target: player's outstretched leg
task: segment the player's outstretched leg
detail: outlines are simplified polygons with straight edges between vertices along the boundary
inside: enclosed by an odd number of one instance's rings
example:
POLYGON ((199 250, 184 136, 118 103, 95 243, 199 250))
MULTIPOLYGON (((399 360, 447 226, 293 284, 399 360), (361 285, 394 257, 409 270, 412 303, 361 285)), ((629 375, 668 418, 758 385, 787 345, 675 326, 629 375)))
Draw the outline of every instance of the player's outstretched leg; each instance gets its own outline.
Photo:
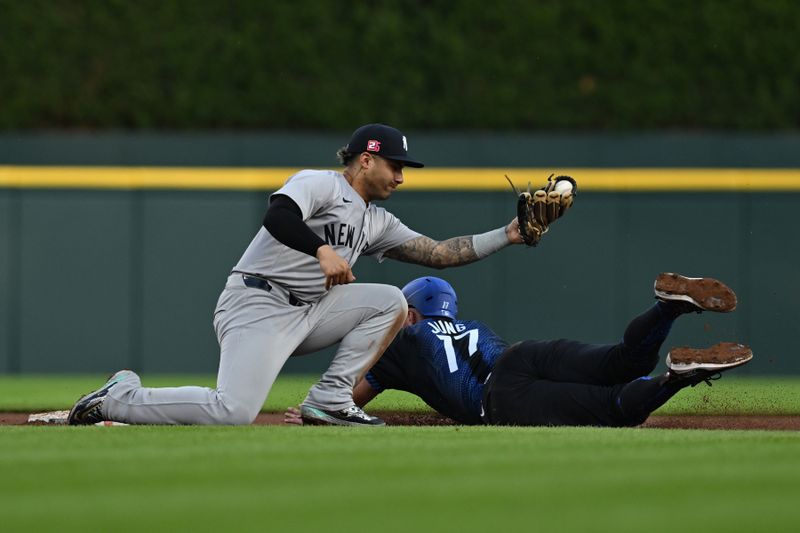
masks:
POLYGON ((667 357, 668 372, 658 377, 644 377, 634 380, 622 387, 616 398, 616 403, 625 420, 624 425, 638 425, 645 421, 650 414, 664 404, 681 389, 705 382, 710 386, 710 381, 721 377, 721 373, 741 366, 752 360, 752 350, 745 345, 729 342, 723 342, 705 349, 682 347, 672 349, 667 357))
POLYGON ((657 299, 667 302, 687 302, 695 307, 697 311, 731 312, 736 309, 737 301, 735 293, 723 283, 713 278, 692 278, 673 273, 661 273, 657 278, 654 285, 655 294, 657 299))

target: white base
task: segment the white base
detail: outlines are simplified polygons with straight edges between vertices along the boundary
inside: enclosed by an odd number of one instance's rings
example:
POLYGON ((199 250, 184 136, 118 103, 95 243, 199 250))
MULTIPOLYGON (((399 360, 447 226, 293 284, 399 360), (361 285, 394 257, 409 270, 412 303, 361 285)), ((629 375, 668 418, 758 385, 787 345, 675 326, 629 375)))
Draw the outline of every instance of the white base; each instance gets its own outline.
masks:
POLYGON ((62 411, 55 411, 31 414, 28 418, 28 423, 30 424, 35 423, 53 425, 66 425, 67 423, 69 412, 67 409, 62 411))
MULTIPOLYGON (((61 410, 59 411, 55 411, 31 414, 28 418, 28 424, 53 425, 67 425, 68 422, 69 410, 61 410)), ((127 426, 128 424, 119 422, 107 421, 102 421, 93 425, 102 427, 115 426, 127 426)))

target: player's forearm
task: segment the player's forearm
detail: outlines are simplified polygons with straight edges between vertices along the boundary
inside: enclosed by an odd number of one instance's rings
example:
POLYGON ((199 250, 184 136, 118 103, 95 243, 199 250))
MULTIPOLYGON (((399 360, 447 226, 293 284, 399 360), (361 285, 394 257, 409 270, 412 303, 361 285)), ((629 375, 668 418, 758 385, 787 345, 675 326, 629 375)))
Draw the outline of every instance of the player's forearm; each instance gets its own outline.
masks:
POLYGON ((499 229, 479 235, 461 236, 441 241, 436 241, 424 235, 411 240, 386 252, 385 256, 401 261, 428 266, 439 269, 470 264, 510 244, 505 228, 497 228, 499 229))
POLYGON ((354 388, 353 393, 353 399, 355 404, 360 407, 363 407, 379 394, 375 389, 373 389, 366 379, 361 379, 354 388))
POLYGON ((425 236, 420 236, 387 251, 385 255, 393 259, 405 262, 427 266, 440 269, 448 267, 468 264, 479 259, 472 245, 472 236, 455 237, 444 241, 437 241, 425 236))

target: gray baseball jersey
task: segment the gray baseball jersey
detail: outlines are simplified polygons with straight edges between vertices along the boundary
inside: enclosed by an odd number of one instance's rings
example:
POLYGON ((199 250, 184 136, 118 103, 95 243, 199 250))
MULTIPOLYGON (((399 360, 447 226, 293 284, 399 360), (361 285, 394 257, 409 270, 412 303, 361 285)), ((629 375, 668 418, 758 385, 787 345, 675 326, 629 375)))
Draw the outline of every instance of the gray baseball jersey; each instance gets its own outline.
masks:
MULTIPOLYGON (((334 171, 304 170, 289 178, 285 184, 273 195, 286 195, 299 206, 305 222, 311 230, 333 248, 352 267, 360 255, 372 255, 382 262, 384 252, 420 235, 406 226, 392 214, 373 204, 367 205, 347 181, 343 174, 334 171)), ((281 285, 302 300, 312 302, 318 300, 325 292, 325 277, 316 258, 288 247, 277 240, 262 226, 233 270, 261 275, 281 285)))

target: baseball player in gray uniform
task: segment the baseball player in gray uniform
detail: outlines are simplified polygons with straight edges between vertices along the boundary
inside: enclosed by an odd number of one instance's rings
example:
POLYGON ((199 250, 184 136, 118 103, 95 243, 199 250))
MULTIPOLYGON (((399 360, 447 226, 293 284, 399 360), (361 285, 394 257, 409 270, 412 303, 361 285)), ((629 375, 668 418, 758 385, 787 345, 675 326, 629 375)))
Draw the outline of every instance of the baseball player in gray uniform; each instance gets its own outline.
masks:
POLYGON ((383 420, 367 414, 353 403, 352 389, 388 346, 404 323, 408 307, 401 291, 391 285, 356 283, 351 269, 360 255, 372 255, 379 261, 387 258, 439 268, 472 263, 512 243, 522 243, 516 216, 509 224, 486 233, 437 241, 415 232, 373 201, 387 199, 403 181, 403 168, 424 166, 409 156, 406 137, 394 127, 372 123, 358 128, 338 155, 344 171, 304 170, 290 177, 280 189, 273 193, 261 228, 231 272, 215 310, 213 322, 221 351, 217 387, 144 388, 137 374, 127 369, 115 373, 101 388, 80 398, 69 413, 69 423, 75 425, 114 421, 136 424, 250 424, 259 413, 279 372, 290 356, 311 353, 336 343, 340 344, 328 369, 311 389, 300 408, 305 423, 369 426, 383 425, 383 420))

